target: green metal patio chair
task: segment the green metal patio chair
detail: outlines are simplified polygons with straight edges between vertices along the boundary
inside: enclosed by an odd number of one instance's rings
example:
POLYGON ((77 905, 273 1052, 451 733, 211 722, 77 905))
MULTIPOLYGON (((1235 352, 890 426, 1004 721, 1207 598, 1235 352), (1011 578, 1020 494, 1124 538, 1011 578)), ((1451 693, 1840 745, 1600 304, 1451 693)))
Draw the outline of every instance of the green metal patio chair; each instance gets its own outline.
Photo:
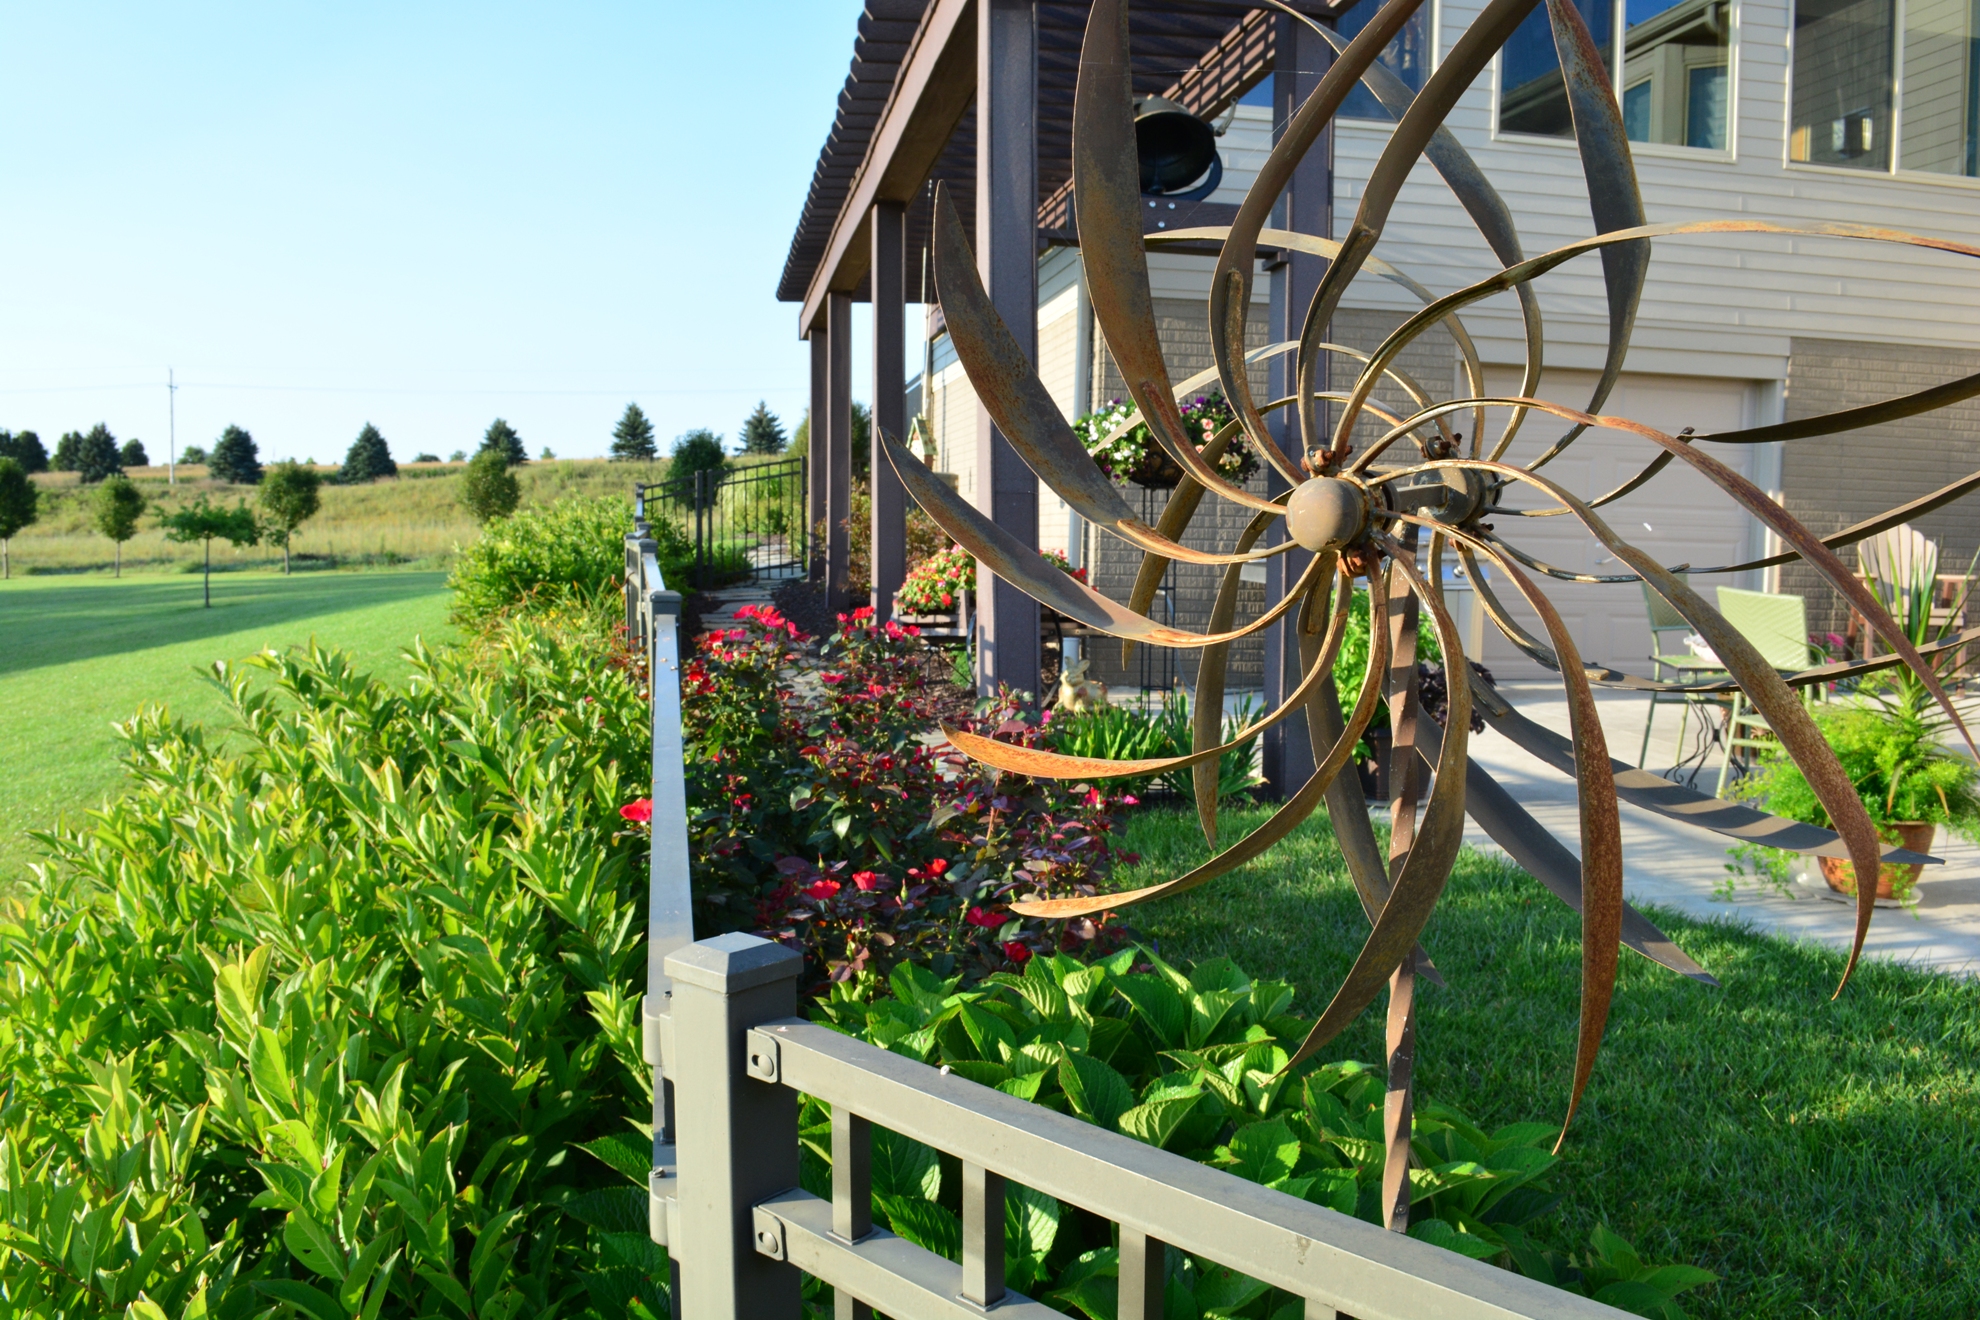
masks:
MULTIPOLYGON (((1641 584, 1653 639, 1653 677, 1659 681, 1682 681, 1716 676, 1726 672, 1717 661, 1694 655, 1683 648, 1683 638, 1691 632, 1691 626, 1679 612, 1645 582, 1641 584), (1674 637, 1675 644, 1667 639, 1667 635, 1674 637)), ((1645 765, 1656 710, 1659 704, 1680 704, 1681 720, 1676 744, 1682 754, 1683 740, 1693 706, 1715 704, 1715 698, 1689 694, 1652 692, 1637 768, 1645 765)), ((1679 580, 1688 580, 1688 574, 1678 574, 1679 580)))
MULTIPOLYGON (((1717 588, 1719 612, 1759 651, 1763 659, 1785 675, 1808 667, 1813 651, 1808 640, 1806 602, 1801 596, 1749 591, 1730 587, 1717 588)), ((1764 718, 1737 689, 1732 697, 1724 738, 1725 756, 1714 795, 1723 797, 1739 752, 1774 753, 1781 747, 1764 718)), ((1808 705, 1813 699, 1812 690, 1804 687, 1801 700, 1808 705)))

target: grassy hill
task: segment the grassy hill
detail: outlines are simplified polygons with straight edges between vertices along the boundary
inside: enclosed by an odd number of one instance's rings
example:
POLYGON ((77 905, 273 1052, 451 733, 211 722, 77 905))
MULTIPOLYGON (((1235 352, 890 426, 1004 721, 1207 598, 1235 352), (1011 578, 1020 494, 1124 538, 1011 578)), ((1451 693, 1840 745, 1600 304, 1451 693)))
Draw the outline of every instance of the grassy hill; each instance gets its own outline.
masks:
MULTIPOLYGON (((324 486, 321 511, 298 531, 293 547, 298 569, 364 566, 448 567, 457 548, 477 538, 478 526, 457 501, 464 463, 400 464, 400 477, 357 486, 324 486)), ((33 478, 43 489, 41 520, 12 541, 12 556, 15 575, 109 571, 114 563, 113 544, 94 529, 91 511, 92 488, 78 486, 75 473, 43 473, 33 478)), ((254 499, 255 488, 207 480, 205 467, 180 466, 177 485, 168 485, 164 467, 132 468, 127 473, 153 503, 135 537, 123 547, 126 570, 192 570, 200 560, 200 546, 168 543, 157 524, 160 515, 206 494, 221 503, 254 499)), ((660 480, 668 465, 616 463, 600 460, 540 460, 517 469, 524 505, 543 504, 571 495, 629 495, 632 482, 660 480)), ((280 565, 280 549, 266 546, 240 549, 216 542, 213 555, 215 570, 280 565)), ((328 477, 337 469, 323 465, 317 469, 328 477)))

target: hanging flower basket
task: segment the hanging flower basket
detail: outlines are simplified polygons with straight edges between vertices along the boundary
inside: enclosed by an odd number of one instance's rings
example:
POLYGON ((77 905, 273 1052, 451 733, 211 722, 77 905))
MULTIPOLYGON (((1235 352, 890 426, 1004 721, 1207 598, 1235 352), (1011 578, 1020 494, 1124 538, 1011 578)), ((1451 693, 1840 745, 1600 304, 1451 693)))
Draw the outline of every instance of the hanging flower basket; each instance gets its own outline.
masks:
MULTIPOLYGON (((1123 425, 1136 411, 1131 401, 1115 399, 1104 408, 1081 417, 1073 425, 1088 453, 1110 478, 1152 488, 1173 488, 1184 476, 1182 467, 1154 438, 1145 422, 1123 429, 1123 425)), ((1235 416, 1222 394, 1215 391, 1183 401, 1180 412, 1200 453, 1220 429, 1234 420, 1235 416)), ((1229 481, 1242 483, 1258 469, 1258 457, 1241 432, 1230 438, 1223 453, 1213 461, 1212 468, 1229 481)))

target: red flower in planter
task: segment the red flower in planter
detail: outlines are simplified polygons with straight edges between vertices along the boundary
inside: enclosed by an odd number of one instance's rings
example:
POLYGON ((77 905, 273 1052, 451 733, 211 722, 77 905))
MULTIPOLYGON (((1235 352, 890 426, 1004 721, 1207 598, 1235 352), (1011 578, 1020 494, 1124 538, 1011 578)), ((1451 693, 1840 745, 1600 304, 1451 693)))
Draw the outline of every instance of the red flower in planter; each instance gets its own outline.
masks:
POLYGON ((1005 956, 1013 963, 1021 967, 1028 962, 1033 955, 1033 951, 1021 942, 1011 941, 1006 943, 1002 946, 1005 956))
POLYGON ((987 912, 979 906, 972 906, 966 917, 968 923, 982 928, 992 929, 1002 926, 1007 918, 994 913, 987 912))
POLYGON ((840 892, 841 886, 838 882, 827 879, 819 881, 804 888, 802 892, 807 896, 816 900, 822 900, 830 898, 840 892))
POLYGON ((619 810, 620 815, 627 821, 642 823, 650 823, 652 815, 652 804, 650 799, 642 798, 623 805, 619 810))

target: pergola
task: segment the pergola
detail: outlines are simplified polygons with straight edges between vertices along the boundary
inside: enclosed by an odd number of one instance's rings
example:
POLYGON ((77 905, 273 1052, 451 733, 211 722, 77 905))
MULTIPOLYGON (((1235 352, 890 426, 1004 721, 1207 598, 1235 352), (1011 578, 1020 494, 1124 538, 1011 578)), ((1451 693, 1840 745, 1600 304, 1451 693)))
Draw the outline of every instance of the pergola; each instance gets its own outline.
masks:
MULTIPOLYGON (((900 436, 906 430, 903 324, 909 269, 920 271, 930 231, 934 185, 943 183, 961 215, 974 217, 973 246, 985 286, 1014 335, 1036 357, 1037 258, 1045 246, 1078 242, 1070 200, 1072 106, 1077 63, 1089 6, 1052 0, 866 0, 850 70, 779 282, 778 299, 801 304, 798 332, 811 343, 812 456, 808 517, 829 529, 812 571, 838 603, 846 594, 851 462, 850 308, 855 300, 873 303, 872 606, 885 619, 904 572, 904 492, 876 442, 881 431, 900 436)), ((1275 133, 1332 62, 1331 49, 1299 19, 1242 0, 1145 0, 1130 11, 1135 91, 1166 96, 1201 117, 1211 117, 1271 76, 1275 133)), ((983 576, 978 591, 979 685, 1039 691, 1040 607, 1021 591, 983 576)), ((979 407, 976 482, 979 502, 996 522, 1034 547, 1037 542, 1037 479, 979 407)), ((1275 226, 1331 233, 1331 140, 1309 154, 1281 200, 1275 226)), ((1270 332, 1275 339, 1294 338, 1323 266, 1316 257, 1285 253, 1270 264, 1270 332)), ((1228 224, 1234 206, 1182 202, 1160 208, 1160 224, 1228 224)), ((1267 691, 1288 671, 1281 641, 1267 643, 1267 691)), ((1329 21, 1351 5, 1293 0, 1304 14, 1329 21)), ((1273 559, 1267 595, 1282 591, 1288 556, 1273 559)), ((1271 389, 1284 393, 1277 359, 1271 389)))

